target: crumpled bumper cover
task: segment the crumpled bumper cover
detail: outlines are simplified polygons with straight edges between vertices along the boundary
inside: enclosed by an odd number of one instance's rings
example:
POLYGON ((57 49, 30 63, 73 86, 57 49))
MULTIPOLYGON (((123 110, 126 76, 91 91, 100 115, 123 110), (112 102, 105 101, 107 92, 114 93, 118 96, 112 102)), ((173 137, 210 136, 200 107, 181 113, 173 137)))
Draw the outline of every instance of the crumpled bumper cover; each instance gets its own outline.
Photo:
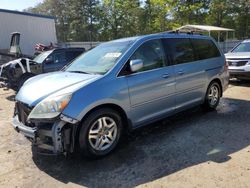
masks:
POLYGON ((29 127, 25 125, 20 122, 17 115, 12 119, 12 124, 15 130, 20 133, 29 138, 33 139, 35 142, 35 140, 37 136, 37 129, 36 127, 32 128, 34 127, 29 127))

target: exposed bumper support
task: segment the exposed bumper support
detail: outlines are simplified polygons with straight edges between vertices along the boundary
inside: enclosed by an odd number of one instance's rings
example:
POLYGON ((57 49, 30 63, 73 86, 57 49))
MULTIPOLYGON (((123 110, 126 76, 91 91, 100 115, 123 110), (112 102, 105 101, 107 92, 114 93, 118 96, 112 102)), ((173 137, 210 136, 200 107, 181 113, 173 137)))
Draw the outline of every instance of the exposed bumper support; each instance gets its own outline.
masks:
POLYGON ((17 115, 12 119, 12 124, 16 131, 22 134, 31 140, 32 140, 33 144, 37 146, 38 148, 48 150, 54 153, 55 154, 59 154, 64 152, 63 140, 62 135, 62 130, 66 122, 62 121, 58 121, 53 124, 50 128, 41 126, 39 129, 36 127, 29 127, 20 122, 17 115), (48 142, 48 140, 52 140, 52 142, 48 142))

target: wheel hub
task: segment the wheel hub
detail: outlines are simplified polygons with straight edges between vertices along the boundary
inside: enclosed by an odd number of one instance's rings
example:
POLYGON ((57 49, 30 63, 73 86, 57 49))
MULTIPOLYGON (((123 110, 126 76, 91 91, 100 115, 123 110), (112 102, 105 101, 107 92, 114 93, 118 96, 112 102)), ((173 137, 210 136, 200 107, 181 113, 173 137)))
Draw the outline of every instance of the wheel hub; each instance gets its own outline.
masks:
POLYGON ((88 135, 88 140, 91 146, 92 147, 96 150, 103 150, 107 149, 112 145, 116 138, 117 134, 117 127, 116 123, 113 118, 107 117, 102 117, 98 119, 91 125, 88 135))
POLYGON ((208 98, 210 105, 215 105, 217 102, 219 98, 219 92, 218 88, 214 85, 210 87, 209 91, 208 98))

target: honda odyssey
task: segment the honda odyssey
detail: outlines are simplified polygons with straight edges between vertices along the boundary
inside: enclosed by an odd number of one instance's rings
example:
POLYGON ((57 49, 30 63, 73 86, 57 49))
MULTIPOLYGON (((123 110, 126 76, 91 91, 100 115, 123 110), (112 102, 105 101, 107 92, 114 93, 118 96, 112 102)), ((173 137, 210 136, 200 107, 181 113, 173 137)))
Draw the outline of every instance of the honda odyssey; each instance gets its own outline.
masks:
POLYGON ((16 96, 15 112, 12 124, 17 131, 23 134, 33 142, 42 152, 63 153, 73 152, 77 147, 85 156, 94 157, 99 157, 109 154, 117 145, 121 137, 122 133, 156 121, 197 105, 201 105, 208 110, 212 110, 216 108, 228 84, 228 67, 224 56, 220 51, 212 38, 205 36, 189 34, 167 33, 156 34, 120 39, 104 43, 81 55, 61 71, 39 75, 27 80, 16 96))

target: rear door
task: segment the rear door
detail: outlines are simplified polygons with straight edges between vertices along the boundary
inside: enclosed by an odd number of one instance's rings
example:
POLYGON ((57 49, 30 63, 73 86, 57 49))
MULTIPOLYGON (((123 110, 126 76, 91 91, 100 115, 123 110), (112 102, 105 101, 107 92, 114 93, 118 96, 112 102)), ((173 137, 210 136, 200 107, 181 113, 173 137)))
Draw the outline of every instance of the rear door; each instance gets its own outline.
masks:
POLYGON ((172 66, 168 66, 164 52, 162 41, 163 40, 157 39, 148 41, 141 45, 134 53, 129 60, 137 59, 143 60, 144 65, 142 69, 135 73, 128 74, 126 77, 128 85, 131 107, 131 116, 133 120, 133 124, 137 125, 141 123, 147 122, 153 119, 173 111, 175 106, 175 99, 174 95, 175 89, 175 85, 174 70, 172 66))
POLYGON ((167 48, 170 53, 171 60, 174 65, 174 71, 176 82, 176 111, 181 110, 197 103, 201 102, 203 98, 203 91, 206 83, 205 80, 205 70, 201 63, 202 62, 197 61, 194 49, 189 38, 170 38, 164 40, 165 44, 167 48))

